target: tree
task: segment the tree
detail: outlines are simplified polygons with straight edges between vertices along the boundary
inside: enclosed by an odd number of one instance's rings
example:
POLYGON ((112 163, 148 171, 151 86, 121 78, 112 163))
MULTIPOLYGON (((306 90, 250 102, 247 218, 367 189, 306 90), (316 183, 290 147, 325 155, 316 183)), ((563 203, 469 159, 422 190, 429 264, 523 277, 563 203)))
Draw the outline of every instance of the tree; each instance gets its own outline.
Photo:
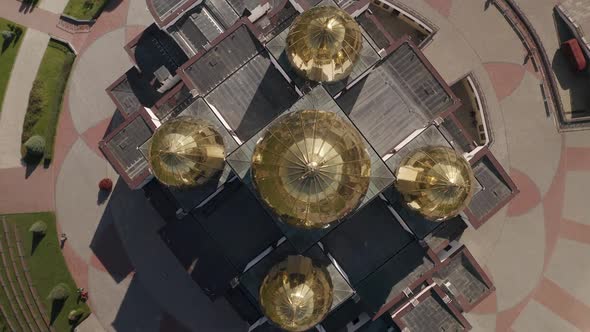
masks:
POLYGON ((36 235, 45 235, 47 228, 47 227, 46 223, 40 220, 32 224, 30 228, 28 230, 36 235))
POLYGON ((70 290, 68 286, 64 283, 60 283, 53 288, 48 296, 48 299, 54 301, 63 300, 61 301, 66 300, 69 296, 70 290))
POLYGON ((5 30, 1 32, 2 37, 6 40, 12 40, 14 38, 15 34, 13 31, 5 30))
POLYGON ((84 311, 80 308, 76 308, 78 309, 71 310, 68 315, 68 319, 71 321, 77 321, 81 318, 84 313, 84 311))
POLYGON ((26 156, 31 157, 40 157, 44 154, 45 150, 45 144, 46 146, 45 138, 39 135, 34 135, 27 140, 24 145, 25 147, 26 156))
POLYGON ((107 178, 103 178, 99 183, 99 188, 101 191, 105 191, 110 192, 112 189, 113 184, 111 179, 107 178))

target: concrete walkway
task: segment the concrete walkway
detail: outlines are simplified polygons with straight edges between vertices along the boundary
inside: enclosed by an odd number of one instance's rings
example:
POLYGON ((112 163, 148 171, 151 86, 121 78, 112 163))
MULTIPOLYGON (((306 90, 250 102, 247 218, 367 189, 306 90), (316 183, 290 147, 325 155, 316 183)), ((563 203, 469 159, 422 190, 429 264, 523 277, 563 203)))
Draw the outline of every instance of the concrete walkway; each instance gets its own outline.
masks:
POLYGON ((16 167, 20 166, 21 152, 21 137, 24 119, 28 104, 28 96, 37 73, 38 68, 48 43, 50 37, 46 34, 29 28, 25 35, 15 62, 2 107, 2 113, 0 113, 0 169, 16 167))
POLYGON ((44 0, 40 2, 39 8, 42 9, 49 11, 56 14, 62 14, 63 11, 67 4, 69 0, 44 0))

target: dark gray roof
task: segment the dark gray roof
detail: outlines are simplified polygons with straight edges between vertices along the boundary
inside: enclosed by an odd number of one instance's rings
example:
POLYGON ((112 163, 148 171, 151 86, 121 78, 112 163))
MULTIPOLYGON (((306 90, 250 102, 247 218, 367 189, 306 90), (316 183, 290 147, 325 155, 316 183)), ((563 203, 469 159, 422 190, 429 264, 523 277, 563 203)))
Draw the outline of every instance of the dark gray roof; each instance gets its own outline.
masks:
POLYGON ((263 52, 244 65, 236 72, 208 95, 205 99, 210 105, 214 106, 240 138, 245 141, 255 134, 272 120, 291 106, 298 98, 297 94, 271 62, 267 53, 263 52))
POLYGON ((378 153, 382 156, 389 151, 414 131, 425 126, 429 122, 417 105, 405 96, 400 85, 386 68, 378 65, 370 74, 340 96, 336 101, 365 136, 378 153))
POLYGON ((227 0, 235 11, 237 13, 241 16, 243 14, 245 9, 248 9, 250 12, 258 6, 262 2, 259 0, 227 0))
POLYGON ((448 109, 453 103, 451 97, 435 76, 431 70, 421 59, 417 54, 418 51, 412 48, 408 43, 404 43, 391 54, 383 63, 404 87, 405 90, 408 94, 429 119, 434 119, 442 112, 448 109))
POLYGON ((223 190, 204 206, 198 209, 193 210, 192 214, 215 240, 222 244, 223 252, 237 269, 241 270, 255 257, 272 244, 277 242, 282 235, 270 216, 266 212, 259 202, 253 197, 248 188, 237 181, 225 185, 223 190))
POLYGON ((239 15, 235 12, 229 3, 225 0, 204 0, 203 5, 208 8, 220 24, 222 24, 225 29, 227 29, 235 23, 239 19, 239 15))
POLYGON ((132 89, 130 81, 125 77, 121 82, 110 90, 111 95, 117 100, 120 105, 119 110, 127 115, 129 115, 135 112, 140 109, 141 105, 139 100, 132 89))
POLYGON ((461 253, 451 258, 449 263, 445 265, 435 273, 434 278, 437 283, 442 284, 451 292, 451 295, 456 296, 461 295, 465 297, 469 303, 474 303, 481 299, 489 291, 489 287, 485 283, 482 276, 477 270, 474 265, 464 252, 461 253), (446 284, 450 282, 450 286, 446 284))
POLYGON ((451 241, 459 239, 459 238, 463 232, 467 227, 467 225, 463 219, 459 217, 453 218, 444 222, 438 227, 424 238, 424 240, 428 245, 432 249, 440 249, 439 247, 446 241, 451 241))
POLYGON ((450 311, 448 307, 437 294, 433 294, 420 302, 407 313, 401 317, 401 321, 408 327, 410 331, 452 331, 456 332, 466 330, 460 322, 450 311))
POLYGON ((346 221, 343 222, 321 240, 327 250, 331 253, 347 275, 353 286, 357 284, 398 252, 413 240, 413 236, 402 227, 388 208, 386 202, 381 199, 374 199, 346 221))
POLYGON ((481 219, 483 218, 512 194, 512 191, 508 185, 502 179, 495 167, 484 157, 473 166, 474 174, 482 189, 474 195, 468 208, 477 218, 481 219))
POLYGON ((169 116, 173 116, 177 114, 182 110, 189 106, 194 100, 190 91, 186 85, 179 83, 183 85, 180 90, 176 93, 172 95, 162 104, 156 108, 151 108, 154 113, 160 120, 165 121, 169 116))
POLYGON ((138 149, 139 145, 140 146, 150 138, 152 134, 152 130, 140 115, 113 136, 110 140, 106 142, 106 146, 123 169, 128 177, 132 180, 141 174, 148 167, 148 163, 138 149))
POLYGON ((442 123, 440 127, 441 132, 447 139, 450 143, 454 149, 461 153, 466 152, 470 152, 472 149, 468 140, 454 121, 450 118, 446 118, 442 123))
POLYGON ((256 55, 262 49, 261 45, 245 25, 242 25, 201 56, 193 63, 186 68, 185 72, 190 79, 199 95, 203 96, 207 94, 256 55))
POLYGON ((164 31, 160 29, 154 24, 153 24, 142 32, 137 42, 131 49, 134 55, 136 64, 144 75, 149 75, 153 78, 154 72, 163 66, 167 68, 170 73, 174 74, 179 67, 189 59, 173 38, 164 31))
POLYGON ((379 49, 385 49, 391 44, 387 38, 371 18, 371 13, 366 12, 355 18, 363 28, 374 42, 379 49))
POLYGON ((160 19, 162 19, 166 17, 170 12, 179 7, 188 1, 189 0, 149 0, 152 4, 157 14, 159 15, 160 19))
POLYGON ((183 220, 179 221, 175 220, 167 223, 165 227, 160 231, 160 236, 177 258, 181 264, 189 273, 195 282, 210 296, 221 295, 229 288, 230 282, 239 272, 229 261, 222 249, 222 244, 216 241, 191 215, 187 215, 183 220))
POLYGON ((421 278, 424 274, 431 270, 434 266, 433 262, 426 256, 426 250, 416 241, 409 244, 397 254, 355 287, 367 309, 375 313, 386 303, 402 293, 404 289, 421 278))

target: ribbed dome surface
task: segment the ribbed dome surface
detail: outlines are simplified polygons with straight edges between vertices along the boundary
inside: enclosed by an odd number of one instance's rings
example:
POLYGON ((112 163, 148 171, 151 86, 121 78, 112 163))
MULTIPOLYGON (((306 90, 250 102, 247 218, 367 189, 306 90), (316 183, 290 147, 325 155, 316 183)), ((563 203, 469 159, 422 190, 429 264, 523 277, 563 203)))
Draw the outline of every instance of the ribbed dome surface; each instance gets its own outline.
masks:
POLYGON ((302 256, 289 256, 286 260, 274 266, 265 277, 260 288, 260 304, 266 317, 281 328, 290 331, 306 331, 319 323, 327 316, 333 301, 333 287, 330 275, 326 269, 315 264, 310 258, 302 256))
POLYGON ((161 182, 169 186, 183 188, 194 187, 205 182, 213 177, 224 168, 225 149, 223 139, 213 126, 204 121, 188 117, 178 117, 167 122, 157 129, 153 136, 149 150, 149 163, 154 176, 161 182))
POLYGON ((362 34, 359 26, 353 18, 344 11, 336 7, 328 6, 310 8, 296 18, 291 26, 287 39, 287 55, 291 64, 298 73, 309 80, 321 82, 331 82, 343 79, 351 73, 354 65, 359 58, 362 47, 362 34))
POLYGON ((280 118, 268 128, 254 150, 251 169, 253 181, 263 201, 285 222, 297 227, 308 228, 322 228, 344 217, 358 207, 367 192, 370 180, 371 162, 362 138, 356 129, 337 114, 331 112, 312 110, 304 110, 290 113, 280 118))
POLYGON ((417 211, 427 218, 434 221, 441 221, 458 215, 469 203, 473 194, 473 185, 475 181, 471 167, 465 158, 457 154, 452 148, 440 146, 438 147, 425 147, 414 151, 404 158, 396 172, 396 186, 409 207, 417 211))

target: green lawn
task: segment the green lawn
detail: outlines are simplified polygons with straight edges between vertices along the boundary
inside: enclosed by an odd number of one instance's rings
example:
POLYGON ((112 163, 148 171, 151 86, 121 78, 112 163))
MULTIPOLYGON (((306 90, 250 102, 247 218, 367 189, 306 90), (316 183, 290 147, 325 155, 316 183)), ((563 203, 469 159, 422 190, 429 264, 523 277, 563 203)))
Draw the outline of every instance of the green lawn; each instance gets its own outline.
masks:
POLYGON ((21 141, 23 143, 27 141, 32 135, 40 135, 45 137, 46 143, 45 155, 44 156, 46 164, 52 161, 55 136, 62 104, 63 96, 72 66, 75 59, 75 54, 66 46, 56 41, 51 40, 48 45, 39 68, 29 96, 29 103, 23 126, 23 131, 21 141))
POLYGON ((16 32, 21 31, 20 35, 17 34, 9 43, 4 44, 5 40, 0 36, 0 43, 2 43, 0 50, 0 111, 1 111, 4 98, 5 92, 16 57, 26 31, 26 28, 15 24, 10 21, 0 18, 0 31, 11 30, 16 32))
POLYGON ((77 303, 77 296, 76 291, 78 287, 73 280, 67 267, 60 248, 56 226, 54 213, 45 212, 43 213, 34 213, 26 214, 6 215, 7 221, 16 223, 22 241, 26 261, 30 270, 30 275, 37 291, 47 310, 51 312, 52 308, 52 302, 46 298, 53 287, 60 283, 64 283, 68 285, 71 291, 70 295, 57 317, 53 325, 56 331, 70 331, 71 329, 67 316, 71 310, 81 307, 85 312, 90 313, 89 307, 83 303, 77 303), (32 235, 28 230, 33 223, 38 220, 43 220, 47 225, 47 232, 44 238, 40 241, 33 254, 31 254, 32 242, 32 235))
POLYGON ((69 1, 63 13, 65 15, 70 16, 77 19, 84 20, 89 20, 94 19, 99 16, 104 7, 108 2, 110 0, 69 0, 69 1))

